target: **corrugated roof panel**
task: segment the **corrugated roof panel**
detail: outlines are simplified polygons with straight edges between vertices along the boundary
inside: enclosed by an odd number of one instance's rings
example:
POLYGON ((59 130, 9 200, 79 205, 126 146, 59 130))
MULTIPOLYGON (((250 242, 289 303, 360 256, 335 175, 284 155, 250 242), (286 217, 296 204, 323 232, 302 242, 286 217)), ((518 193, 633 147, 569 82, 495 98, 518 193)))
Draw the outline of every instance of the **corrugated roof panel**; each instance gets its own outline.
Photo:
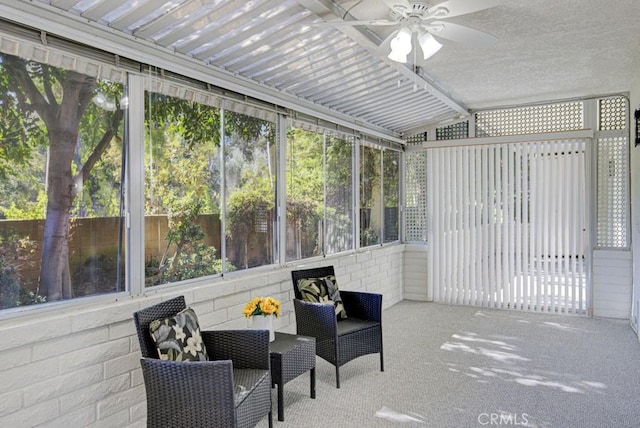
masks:
POLYGON ((463 108, 433 88, 422 88, 430 85, 406 69, 377 56, 371 47, 351 29, 346 30, 314 25, 330 18, 332 12, 320 1, 315 3, 308 0, 134 0, 38 0, 43 3, 80 15, 84 18, 158 45, 251 80, 268 87, 373 125, 397 133, 426 124, 432 118, 453 117, 463 108))

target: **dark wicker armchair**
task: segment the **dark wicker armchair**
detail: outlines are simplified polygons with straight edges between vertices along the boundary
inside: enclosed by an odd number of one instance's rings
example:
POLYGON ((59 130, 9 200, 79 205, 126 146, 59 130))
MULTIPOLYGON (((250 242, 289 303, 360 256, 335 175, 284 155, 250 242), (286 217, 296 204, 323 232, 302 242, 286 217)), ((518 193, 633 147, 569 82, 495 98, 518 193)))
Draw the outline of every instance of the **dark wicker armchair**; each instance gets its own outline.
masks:
POLYGON ((147 427, 253 427, 267 414, 270 428, 272 425, 270 363, 268 331, 253 330, 201 331, 202 338, 208 352, 210 361, 194 362, 177 362, 160 360, 153 340, 149 331, 149 325, 153 320, 171 317, 186 308, 184 297, 180 296, 136 312, 133 315, 142 354, 141 362, 147 396, 147 427))
POLYGON ((337 320, 333 305, 324 305, 303 301, 297 285, 299 279, 320 278, 335 274, 333 266, 292 271, 292 277, 295 296, 294 303, 296 322, 297 334, 316 337, 316 354, 336 367, 336 387, 340 388, 339 368, 346 363, 362 355, 380 353, 381 372, 384 368, 381 318, 382 314, 382 295, 370 293, 339 290, 342 301, 347 315, 347 319, 337 320))

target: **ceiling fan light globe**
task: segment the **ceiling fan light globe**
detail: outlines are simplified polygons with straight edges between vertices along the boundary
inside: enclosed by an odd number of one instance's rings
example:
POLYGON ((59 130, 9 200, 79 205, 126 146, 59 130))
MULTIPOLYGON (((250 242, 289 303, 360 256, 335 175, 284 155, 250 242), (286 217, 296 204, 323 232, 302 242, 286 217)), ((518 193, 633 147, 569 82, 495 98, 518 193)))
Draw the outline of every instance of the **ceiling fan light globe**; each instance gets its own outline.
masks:
POLYGON ((396 36, 393 40, 396 44, 397 48, 404 50, 402 51, 407 51, 407 53, 411 52, 412 46, 412 31, 407 28, 401 28, 396 36))
POLYGON ((432 56, 436 53, 442 48, 442 44, 440 44, 429 32, 423 32, 418 37, 418 42, 423 52, 424 60, 426 60, 432 56))
POLYGON ((410 41, 409 40, 409 44, 404 43, 404 41, 400 40, 400 41, 394 38, 391 42, 390 45, 391 52, 395 52, 401 55, 407 55, 411 52, 412 48, 410 41))
POLYGON ((388 56, 388 58, 396 62, 401 63, 407 63, 407 58, 408 54, 397 50, 392 49, 388 56))
POLYGON ((401 28, 398 33, 391 41, 389 46, 391 50, 387 58, 400 63, 406 63, 408 54, 412 51, 412 34, 410 30, 406 28, 401 28))

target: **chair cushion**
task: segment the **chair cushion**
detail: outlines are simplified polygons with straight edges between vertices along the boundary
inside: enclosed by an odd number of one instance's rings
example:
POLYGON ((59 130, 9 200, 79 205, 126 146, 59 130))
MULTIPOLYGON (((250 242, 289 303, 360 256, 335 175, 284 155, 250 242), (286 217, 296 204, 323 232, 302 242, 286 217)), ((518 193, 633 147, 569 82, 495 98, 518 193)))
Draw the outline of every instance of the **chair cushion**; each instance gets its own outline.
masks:
POLYGON ((338 336, 348 335, 354 332, 365 330, 371 328, 380 328, 380 324, 379 322, 363 320, 352 318, 348 318, 350 319, 344 321, 337 324, 337 332, 338 336))
POLYGON ((172 317, 152 321, 149 325, 150 333, 157 347, 159 358, 163 360, 182 361, 208 361, 208 355, 201 336, 197 317, 193 309, 188 307, 172 317))
POLYGON ((297 280, 297 287, 303 300, 314 303, 330 303, 334 305, 336 316, 338 320, 346 319, 347 315, 340 295, 337 282, 334 275, 328 275, 328 276, 316 278, 305 278, 297 280))

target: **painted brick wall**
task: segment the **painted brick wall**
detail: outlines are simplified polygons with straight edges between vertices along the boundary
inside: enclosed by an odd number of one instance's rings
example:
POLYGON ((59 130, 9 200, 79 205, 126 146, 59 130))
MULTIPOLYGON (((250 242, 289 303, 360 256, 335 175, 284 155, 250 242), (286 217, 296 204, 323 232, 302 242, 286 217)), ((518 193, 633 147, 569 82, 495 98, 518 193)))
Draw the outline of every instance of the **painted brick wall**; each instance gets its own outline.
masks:
POLYGON ((245 328, 247 324, 242 315, 243 306, 251 297, 270 294, 283 302, 283 316, 277 321, 276 328, 295 332, 290 269, 334 264, 341 289, 382 292, 384 308, 399 302, 403 296, 403 269, 404 245, 391 245, 353 254, 311 260, 284 268, 267 268, 235 273, 207 283, 202 282, 153 290, 140 297, 122 296, 115 301, 113 296, 85 301, 67 302, 56 307, 40 308, 26 314, 3 314, 0 322, 0 426, 23 427, 29 426, 56 427, 64 426, 85 427, 146 427, 145 391, 139 362, 140 352, 132 320, 132 312, 179 294, 185 295, 187 303, 197 311, 203 329, 245 328))

